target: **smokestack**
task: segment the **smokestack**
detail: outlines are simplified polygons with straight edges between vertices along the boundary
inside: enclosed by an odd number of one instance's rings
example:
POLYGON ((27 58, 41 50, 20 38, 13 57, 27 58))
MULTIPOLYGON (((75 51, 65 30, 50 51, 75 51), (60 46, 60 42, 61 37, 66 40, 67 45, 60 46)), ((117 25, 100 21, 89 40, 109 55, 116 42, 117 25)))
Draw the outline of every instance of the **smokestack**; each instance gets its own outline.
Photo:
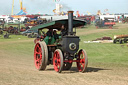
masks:
POLYGON ((68 35, 73 35, 73 12, 75 11, 68 11, 68 35))

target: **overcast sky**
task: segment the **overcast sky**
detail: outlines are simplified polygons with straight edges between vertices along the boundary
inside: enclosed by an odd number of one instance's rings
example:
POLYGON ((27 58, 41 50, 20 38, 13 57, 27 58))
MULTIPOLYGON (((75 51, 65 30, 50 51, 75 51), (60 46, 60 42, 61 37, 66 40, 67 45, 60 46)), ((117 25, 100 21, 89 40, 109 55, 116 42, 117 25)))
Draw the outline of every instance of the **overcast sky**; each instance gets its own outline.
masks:
MULTIPOLYGON (((96 14, 97 12, 97 10, 101 10, 102 13, 104 13, 104 10, 107 9, 108 9, 108 12, 112 14, 113 13, 128 13, 128 0, 60 0, 59 2, 55 2, 52 0, 22 0, 23 2, 23 7, 25 7, 27 11, 28 14, 37 14, 39 12, 42 14, 53 14, 53 9, 55 9, 55 4, 58 3, 62 4, 63 6, 63 10, 65 11, 69 10, 78 11, 82 14, 87 14, 87 11, 91 13, 92 14, 96 14)), ((12 9, 12 2, 13 0, 1 0, 0 3, 0 15, 5 15, 9 14, 10 16, 12 9)), ((19 0, 14 0, 14 10, 14 14, 17 14, 20 10, 20 5, 19 0)))

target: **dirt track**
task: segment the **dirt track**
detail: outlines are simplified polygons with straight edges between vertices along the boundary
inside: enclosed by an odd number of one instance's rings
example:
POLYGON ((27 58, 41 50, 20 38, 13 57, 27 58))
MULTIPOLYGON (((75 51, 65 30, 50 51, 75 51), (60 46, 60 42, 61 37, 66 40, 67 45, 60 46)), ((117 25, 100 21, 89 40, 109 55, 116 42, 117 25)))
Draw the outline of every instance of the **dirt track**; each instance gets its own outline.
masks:
MULTIPOLYGON (((109 66, 107 64, 101 65, 90 63, 89 64, 87 70, 87 72, 83 73, 78 72, 75 62, 71 70, 67 71, 64 71, 60 74, 56 73, 54 70, 52 65, 48 66, 46 70, 47 71, 39 71, 36 69, 35 68, 33 58, 33 54, 29 55, 26 54, 20 55, 14 53, 10 53, 6 51, 2 50, 0 50, 0 74, 1 72, 0 79, 0 84, 3 85, 41 85, 127 85, 128 83, 128 71, 127 73, 128 68, 121 67, 109 66)), ((21 41, 17 42, 14 42, 14 44, 19 43, 21 43, 21 41)), ((30 42, 30 40, 26 41, 23 42, 30 42)), ((12 45, 12 43, 9 44, 12 45)), ((5 43, 4 45, 6 45, 5 43)))

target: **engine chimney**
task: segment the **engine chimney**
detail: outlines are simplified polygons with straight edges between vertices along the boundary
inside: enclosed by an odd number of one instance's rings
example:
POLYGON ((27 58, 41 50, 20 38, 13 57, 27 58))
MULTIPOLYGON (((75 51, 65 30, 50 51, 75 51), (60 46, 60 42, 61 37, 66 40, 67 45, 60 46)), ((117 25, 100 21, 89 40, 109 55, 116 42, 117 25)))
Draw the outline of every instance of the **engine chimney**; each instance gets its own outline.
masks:
POLYGON ((75 11, 68 11, 68 35, 73 35, 73 12, 75 11))

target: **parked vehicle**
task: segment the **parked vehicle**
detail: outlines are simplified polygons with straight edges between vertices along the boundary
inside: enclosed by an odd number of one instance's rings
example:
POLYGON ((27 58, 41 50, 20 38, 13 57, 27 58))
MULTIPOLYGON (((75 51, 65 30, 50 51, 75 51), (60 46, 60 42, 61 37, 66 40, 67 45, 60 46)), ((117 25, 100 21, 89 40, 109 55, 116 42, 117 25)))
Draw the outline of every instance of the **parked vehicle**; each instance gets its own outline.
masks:
POLYGON ((127 43, 128 41, 128 35, 114 35, 114 38, 113 43, 121 43, 119 44, 127 43))
POLYGON ((105 20, 100 19, 96 19, 95 24, 96 28, 107 27, 112 28, 113 26, 114 24, 115 26, 114 18, 106 18, 108 17, 104 18, 105 20))
POLYGON ((27 36, 29 34, 34 33, 38 33, 38 31, 37 30, 33 30, 29 29, 20 33, 25 36, 27 36))

